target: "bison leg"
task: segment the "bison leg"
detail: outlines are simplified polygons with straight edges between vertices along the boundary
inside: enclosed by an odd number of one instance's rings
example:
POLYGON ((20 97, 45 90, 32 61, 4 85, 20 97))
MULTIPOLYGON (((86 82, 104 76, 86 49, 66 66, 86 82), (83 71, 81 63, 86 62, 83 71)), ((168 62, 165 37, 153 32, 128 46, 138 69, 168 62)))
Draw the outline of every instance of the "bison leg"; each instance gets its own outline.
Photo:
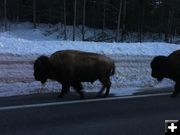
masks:
POLYGON ((84 98, 84 94, 82 90, 83 88, 82 84, 79 82, 74 82, 73 84, 72 82, 72 87, 76 90, 77 94, 78 92, 82 100, 84 98))
POLYGON ((109 94, 111 85, 111 81, 110 81, 109 77, 106 77, 106 79, 100 79, 101 82, 103 86, 102 87, 98 95, 101 96, 101 95, 105 89, 106 87, 106 93, 105 91, 104 97, 107 97, 109 94))
POLYGON ((105 89, 105 86, 102 86, 102 87, 98 94, 98 97, 101 97, 102 94, 105 89))
POLYGON ((62 98, 64 95, 65 94, 68 92, 69 92, 70 85, 68 84, 62 84, 62 89, 60 95, 58 95, 58 98, 62 98))
POLYGON ((180 87, 180 85, 177 81, 174 88, 174 91, 172 95, 170 96, 172 97, 176 97, 178 94, 180 87))

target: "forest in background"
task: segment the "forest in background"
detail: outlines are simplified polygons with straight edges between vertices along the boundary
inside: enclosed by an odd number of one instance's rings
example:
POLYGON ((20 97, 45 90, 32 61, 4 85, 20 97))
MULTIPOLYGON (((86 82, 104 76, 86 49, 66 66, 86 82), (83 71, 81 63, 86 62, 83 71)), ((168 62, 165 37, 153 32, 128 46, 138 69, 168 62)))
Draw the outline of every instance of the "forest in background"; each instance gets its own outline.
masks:
POLYGON ((159 39, 161 39, 166 42, 173 42, 173 37, 180 35, 180 0, 0 0, 0 15, 1 31, 8 31, 8 22, 16 23, 29 21, 33 23, 33 27, 35 30, 39 23, 44 23, 49 24, 49 27, 53 27, 53 25, 59 23, 63 24, 64 35, 64 39, 67 40, 67 32, 66 25, 73 25, 72 35, 73 33, 73 40, 75 40, 75 34, 77 25, 81 27, 82 40, 92 40, 94 39, 85 39, 85 28, 88 27, 93 28, 102 29, 102 31, 99 35, 101 41, 112 40, 117 42, 121 42, 125 41, 129 33, 137 33, 138 42, 142 42, 143 38, 146 33, 152 33, 157 35, 159 39), (114 31, 115 35, 111 37, 106 33, 105 29, 109 29, 114 31))

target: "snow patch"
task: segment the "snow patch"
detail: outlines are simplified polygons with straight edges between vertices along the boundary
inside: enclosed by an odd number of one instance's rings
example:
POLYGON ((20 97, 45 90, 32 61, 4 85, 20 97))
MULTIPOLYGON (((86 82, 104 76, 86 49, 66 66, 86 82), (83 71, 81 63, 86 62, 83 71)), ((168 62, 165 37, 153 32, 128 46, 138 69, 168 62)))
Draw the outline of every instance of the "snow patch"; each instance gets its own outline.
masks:
MULTIPOLYGON (((107 43, 101 42, 63 41, 59 41, 55 35, 47 35, 48 32, 44 33, 46 25, 37 28, 39 29, 32 30, 32 24, 24 23, 23 25, 21 24, 11 25, 11 31, 0 33, 0 58, 1 56, 0 65, 0 80, 3 82, 0 82, 0 96, 8 96, 25 94, 36 93, 40 91, 42 86, 37 82, 31 81, 27 83, 22 81, 18 82, 18 80, 13 80, 13 82, 7 82, 2 79, 2 77, 8 77, 11 72, 10 77, 15 78, 21 74, 22 78, 33 77, 33 72, 32 63, 24 63, 24 69, 23 64, 20 66, 15 64, 15 62, 23 61, 27 60, 32 61, 40 55, 50 55, 56 51, 70 49, 86 51, 99 53, 107 55, 113 59, 116 63, 116 74, 112 78, 112 86, 111 93, 117 95, 129 95, 133 93, 138 91, 139 88, 156 87, 173 86, 174 84, 171 80, 166 79, 160 83, 155 80, 151 76, 150 62, 154 56, 159 55, 163 55, 167 56, 174 51, 180 49, 180 45, 159 42, 133 43, 107 43), (14 68, 17 68, 15 72, 14 68)), ((49 82, 45 85, 44 92, 60 91, 61 85, 54 82, 49 82)), ((100 84, 96 82, 91 88, 88 83, 83 84, 87 90, 91 92, 95 84, 95 90, 99 91, 100 84)))

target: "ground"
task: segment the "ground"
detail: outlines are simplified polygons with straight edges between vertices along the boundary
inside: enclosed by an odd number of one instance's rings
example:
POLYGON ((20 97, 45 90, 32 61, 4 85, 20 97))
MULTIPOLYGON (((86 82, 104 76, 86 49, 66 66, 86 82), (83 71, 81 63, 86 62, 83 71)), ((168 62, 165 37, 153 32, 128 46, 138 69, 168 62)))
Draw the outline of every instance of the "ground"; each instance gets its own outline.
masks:
MULTIPOLYGON (((140 89, 155 87, 171 87, 175 84, 171 81, 166 79, 162 83, 158 83, 156 80, 151 77, 151 72, 150 63, 153 57, 160 55, 168 55, 174 51, 180 49, 180 45, 159 42, 133 43, 110 43, 98 42, 66 41, 60 41, 56 38, 51 36, 45 36, 42 27, 33 31, 29 24, 23 24, 16 27, 13 25, 12 29, 8 32, 0 33, 0 96, 9 96, 27 94, 37 93, 42 92, 60 92, 61 85, 56 82, 48 81, 43 90, 41 88, 41 84, 34 80, 33 73, 33 63, 36 58, 41 55, 49 55, 59 50, 72 49, 94 52, 106 55, 112 58, 115 62, 116 67, 116 71, 115 75, 111 78, 112 82, 112 86, 111 93, 118 95, 130 95, 136 92, 140 92, 140 89)), ((84 83, 85 91, 92 92, 97 91, 101 88, 99 82, 95 82, 94 86, 89 83, 84 83)))

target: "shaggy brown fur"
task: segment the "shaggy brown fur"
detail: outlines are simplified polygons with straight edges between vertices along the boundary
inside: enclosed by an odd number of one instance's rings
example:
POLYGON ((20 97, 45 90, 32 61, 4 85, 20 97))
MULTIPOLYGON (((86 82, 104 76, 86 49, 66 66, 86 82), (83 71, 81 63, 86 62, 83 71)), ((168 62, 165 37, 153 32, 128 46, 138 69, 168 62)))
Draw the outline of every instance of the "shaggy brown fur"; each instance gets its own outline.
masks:
POLYGON ((56 52, 49 57, 45 56, 41 56, 35 61, 34 66, 34 76, 37 81, 41 81, 41 83, 44 83, 49 79, 55 80, 62 84, 62 89, 61 94, 58 96, 61 97, 66 93, 69 91, 70 86, 72 86, 80 95, 82 99, 83 97, 83 93, 82 91, 83 87, 81 83, 82 82, 92 82, 92 83, 96 80, 100 80, 103 86, 99 93, 100 96, 105 89, 106 87, 106 91, 104 96, 108 96, 110 89, 111 85, 110 76, 114 74, 115 70, 115 66, 113 60, 103 55, 98 54, 94 53, 78 51, 74 50, 63 50, 65 51, 60 51, 56 52))
POLYGON ((179 91, 180 91, 180 50, 176 50, 178 51, 175 51, 168 56, 167 57, 165 56, 157 56, 153 59, 151 63, 152 73, 152 77, 156 78, 159 82, 160 81, 164 78, 168 78, 173 80, 176 83, 174 87, 174 91, 172 95, 170 96, 175 97, 177 96, 179 91))

